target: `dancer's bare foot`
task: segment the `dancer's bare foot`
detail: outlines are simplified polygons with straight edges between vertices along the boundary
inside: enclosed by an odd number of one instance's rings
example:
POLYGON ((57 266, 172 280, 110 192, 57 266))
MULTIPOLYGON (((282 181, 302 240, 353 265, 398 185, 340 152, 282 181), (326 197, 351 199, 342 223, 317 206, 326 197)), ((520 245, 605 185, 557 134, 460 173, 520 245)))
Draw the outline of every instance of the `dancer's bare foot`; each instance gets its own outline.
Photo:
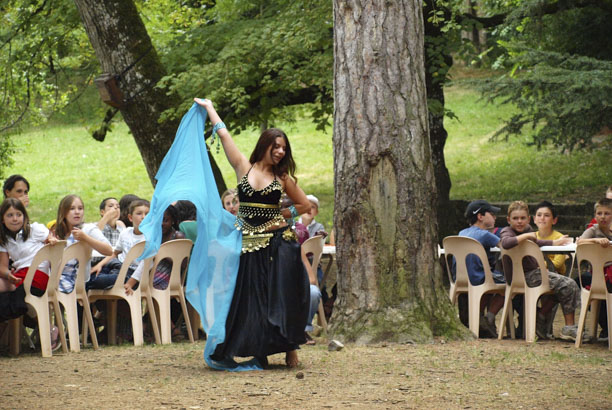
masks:
POLYGON ((294 351, 290 351, 286 352, 286 363, 287 367, 292 368, 294 368, 298 366, 299 362, 298 357, 297 350, 292 350, 294 351))

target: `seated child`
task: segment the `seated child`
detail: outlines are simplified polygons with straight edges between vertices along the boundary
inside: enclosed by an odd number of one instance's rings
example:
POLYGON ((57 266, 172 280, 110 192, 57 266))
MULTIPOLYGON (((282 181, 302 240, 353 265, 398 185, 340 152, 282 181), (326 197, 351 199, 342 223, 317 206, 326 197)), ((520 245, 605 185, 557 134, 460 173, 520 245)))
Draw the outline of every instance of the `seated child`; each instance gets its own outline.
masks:
MULTIPOLYGON (((309 233, 305 225, 299 221, 295 221, 293 217, 286 218, 287 224, 292 227, 297 237, 298 241, 300 245, 310 237, 309 233)), ((284 193, 281 198, 281 209, 289 208, 290 206, 294 205, 293 201, 284 193)))
POLYGON ((180 230, 185 236, 185 238, 190 239, 195 244, 197 237, 197 210, 195 206, 192 202, 185 200, 179 200, 173 205, 177 213, 177 222, 180 230))
POLYGON ((140 199, 139 197, 133 194, 126 194, 121 197, 119 202, 119 206, 120 214, 119 220, 122 221, 126 228, 132 226, 132 224, 128 218, 128 214, 130 209, 130 205, 132 201, 140 199))
MULTIPOLYGON (((500 239, 498 236, 490 232, 494 227, 496 214, 501 209, 493 206, 485 200, 477 200, 470 203, 466 209, 465 214, 470 227, 466 228, 459 232, 459 236, 469 237, 476 240, 482 244, 487 256, 489 266, 495 283, 506 283, 505 278, 503 273, 495 270, 496 257, 489 249, 498 246, 500 239)), ((488 297, 483 297, 481 305, 481 314, 483 314, 486 306, 487 310, 486 315, 481 315, 480 322, 481 331, 488 332, 492 338, 497 338, 497 330, 495 324, 495 316, 503 306, 504 302, 504 296, 496 294, 488 297)), ((474 285, 483 284, 485 277, 483 262, 474 255, 469 255, 466 259, 466 265, 470 282, 474 285)))
MULTIPOLYGON (((316 221, 315 218, 319 211, 319 201, 316 196, 309 194, 307 197, 311 206, 310 210, 306 213, 301 215, 298 221, 299 223, 304 225, 308 232, 308 237, 312 237, 316 235, 322 235, 324 238, 328 235, 323 224, 316 221)), ((323 272, 320 264, 317 268, 317 276, 319 283, 323 278, 323 272)), ((322 289, 324 302, 327 300, 327 294, 325 289, 322 289)))
MULTIPOLYGON (((536 205, 536 210, 534 218, 534 222, 538 228, 536 234, 536 238, 540 240, 553 240, 562 238, 564 235, 552 228, 557 222, 557 214, 554 205, 547 201, 543 201, 536 205)), ((553 322, 556 311, 551 307, 550 314, 546 314, 548 308, 548 304, 556 305, 549 297, 544 297, 543 303, 548 303, 541 313, 536 332, 538 336, 543 339, 553 339, 553 322)), ((550 271, 556 272, 562 275, 566 276, 566 261, 569 256, 562 254, 547 254, 546 259, 547 265, 550 271)))
MULTIPOLYGON (((580 291, 575 282, 569 278, 553 272, 541 272, 537 262, 533 257, 525 257, 523 261, 523 269, 525 273, 526 284, 531 287, 539 286, 541 282, 541 274, 548 274, 550 287, 553 292, 552 299, 548 297, 542 297, 542 306, 538 312, 538 320, 540 324, 540 334, 545 337, 545 328, 546 318, 556 303, 560 303, 564 314, 565 325, 560 334, 560 339, 575 341, 577 330, 575 322, 575 309, 580 306, 580 291)), ((508 208, 508 226, 501 230, 501 246, 506 249, 511 249, 526 240, 531 240, 540 246, 563 245, 570 243, 571 239, 564 235, 560 239, 550 240, 539 240, 529 224, 530 218, 527 204, 521 201, 513 201, 508 208)))
POLYGON ((221 198, 224 209, 231 213, 233 215, 237 215, 239 207, 239 201, 237 191, 234 187, 233 189, 228 189, 222 194, 221 198))
MULTIPOLYGON (((28 307, 25 301, 25 291, 23 285, 25 277, 36 254, 46 243, 56 243, 57 240, 44 225, 37 223, 30 223, 24 202, 20 199, 12 198, 6 198, 0 206, 0 321, 17 318, 28 312, 28 307)), ((49 262, 45 260, 35 271, 30 290, 33 295, 42 296, 47 288, 49 276, 49 262)), ((52 349, 55 350, 60 347, 59 340, 59 330, 52 325, 51 332, 52 349)))
MULTIPOLYGON (((55 234, 58 239, 67 241, 67 246, 79 241, 84 241, 94 250, 98 251, 102 255, 112 255, 112 247, 97 226, 97 224, 91 223, 84 223, 84 205, 80 197, 76 195, 67 195, 60 201, 56 221, 55 234)), ((66 264, 60 278, 59 286, 59 290, 65 293, 70 293, 74 288, 78 267, 78 261, 75 259, 66 264)), ((90 263, 87 264, 85 281, 89 280, 90 270, 90 263)))
MULTIPOLYGON (((120 234, 112 255, 104 259, 92 269, 92 274, 96 273, 87 284, 87 289, 109 289, 114 285, 122 265, 128 253, 134 245, 145 240, 144 235, 138 229, 141 222, 145 218, 149 211, 150 203, 146 200, 141 199, 131 202, 128 217, 133 226, 127 228, 120 234)), ((137 267, 138 262, 132 262, 128 270, 126 277, 126 282, 137 267)))
MULTIPOLYGON (((556 240, 564 237, 564 235, 552 228, 558 222, 557 214, 554 206, 549 201, 543 201, 536 205, 536 209, 534 218, 534 222, 538 229, 536 233, 536 239, 541 240, 556 240)), ((562 275, 566 275, 566 267, 565 262, 568 256, 563 254, 550 254, 546 256, 552 263, 556 272, 562 275)))
MULTIPOLYGON (((102 200, 99 208, 101 217, 97 224, 98 227, 113 247, 116 245, 119 235, 125 228, 125 226, 123 222, 119 220, 120 213, 119 208, 119 203, 116 198, 110 197, 102 200)), ((105 257, 96 251, 92 251, 92 265, 94 266, 102 260, 105 257)))
MULTIPOLYGON (((585 243, 595 243, 599 244, 603 247, 607 247, 611 246, 610 241, 612 241, 612 199, 605 198, 598 201, 595 205, 595 214, 596 224, 585 231, 577 241, 578 244, 585 243)), ((600 341, 607 341, 608 337, 608 325, 607 320, 606 301, 600 302, 599 323, 602 329, 599 338, 600 341)), ((608 291, 612 291, 612 265, 606 265, 604 269, 605 279, 608 287, 608 291)), ((592 279, 591 273, 581 273, 582 285, 586 288, 590 287, 592 279)), ((577 283, 580 285, 580 279, 576 278, 577 283)))
MULTIPOLYGON (((605 197, 608 199, 612 199, 612 185, 611 185, 607 188, 605 197)), ((587 226, 587 229, 592 227, 593 225, 597 224, 597 219, 594 217, 587 226)))
POLYGON ((323 236, 327 236, 324 225, 316 221, 315 218, 318 214, 319 206, 319 201, 317 197, 313 195, 306 195, 311 205, 310 209, 307 213, 300 215, 299 222, 303 224, 307 227, 309 233, 309 237, 312 237, 318 234, 322 234, 323 236))
MULTIPOLYGON (((58 240, 50 234, 48 229, 44 225, 37 223, 30 223, 26 209, 22 201, 14 198, 6 198, 0 206, 0 292, 10 292, 22 285, 28 270, 37 252, 47 243, 54 243, 58 240), (13 261, 12 267, 9 267, 9 258, 13 261)), ((46 289, 49 277, 49 263, 45 261, 35 272, 31 287, 32 294, 42 295, 46 289)))
MULTIPOLYGON (((171 204, 164 212, 162 224, 162 236, 161 243, 176 239, 181 239, 186 238, 184 234, 178 230, 177 221, 178 216, 176 208, 171 204)), ((172 269, 172 261, 167 258, 160 261, 154 274, 153 284, 154 288, 162 290, 167 288, 168 286, 172 269)), ((141 261, 135 271, 124 285, 127 294, 130 294, 135 287, 141 280, 144 263, 141 261)))

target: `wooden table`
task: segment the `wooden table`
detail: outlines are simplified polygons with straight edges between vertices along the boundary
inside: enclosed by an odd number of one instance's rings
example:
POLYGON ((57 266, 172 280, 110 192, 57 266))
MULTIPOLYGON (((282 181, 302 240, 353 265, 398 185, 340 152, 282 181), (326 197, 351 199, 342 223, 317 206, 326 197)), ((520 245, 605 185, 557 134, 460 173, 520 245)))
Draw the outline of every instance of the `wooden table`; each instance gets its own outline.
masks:
MULTIPOLYGON (((571 243, 571 244, 559 246, 544 246, 540 247, 541 251, 546 254, 571 254, 575 253, 576 249, 576 243, 571 243)), ((493 247, 489 249, 492 252, 497 253, 501 252, 499 247, 493 247)), ((445 250, 438 246, 438 253, 440 256, 445 254, 445 250)))
POLYGON ((326 264, 323 270, 324 274, 322 279, 319 285, 322 289, 324 285, 330 272, 335 259, 336 249, 335 245, 324 245, 322 255, 322 263, 324 258, 328 259, 327 260, 326 264))

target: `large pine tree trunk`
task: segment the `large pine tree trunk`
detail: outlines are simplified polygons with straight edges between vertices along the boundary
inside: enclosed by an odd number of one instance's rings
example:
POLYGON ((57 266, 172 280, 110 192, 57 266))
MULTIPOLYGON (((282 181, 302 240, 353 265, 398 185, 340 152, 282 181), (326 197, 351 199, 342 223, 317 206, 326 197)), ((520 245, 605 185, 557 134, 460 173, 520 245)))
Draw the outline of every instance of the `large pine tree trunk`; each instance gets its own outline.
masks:
POLYGON ((426 341, 439 334, 455 336, 465 333, 442 285, 440 265, 437 258, 437 239, 435 180, 428 134, 428 116, 424 73, 422 3, 418 0, 405 0, 390 2, 384 0, 360 1, 334 0, 335 92, 334 150, 335 166, 335 203, 334 220, 337 233, 338 279, 338 300, 331 327, 333 333, 346 339, 365 343, 380 340, 403 340, 426 341))
POLYGON ((451 181, 449 173, 445 164, 444 149, 448 134, 444 126, 444 112, 445 106, 444 87, 448 71, 452 66, 453 62, 450 50, 448 35, 441 31, 442 24, 427 20, 432 12, 444 11, 446 20, 452 18, 450 10, 442 5, 429 1, 423 6, 424 32, 426 37, 425 58, 425 79, 428 102, 433 102, 434 106, 429 106, 429 136, 434 173, 436 182, 438 225, 440 237, 456 234, 455 224, 449 222, 454 221, 455 217, 449 218, 448 214, 450 197, 451 181))
MULTIPOLYGON (((152 182, 161 162, 173 141, 180 119, 159 120, 163 112, 180 104, 179 96, 154 86, 166 73, 136 8, 132 0, 74 0, 87 34, 99 60, 103 72, 113 74, 121 74, 119 85, 126 101, 120 111, 134 138, 140 152, 148 174, 152 182), (134 66, 123 73, 130 65, 134 66)), ((225 184, 212 156, 211 161, 218 187, 221 191, 225 189, 225 184)))

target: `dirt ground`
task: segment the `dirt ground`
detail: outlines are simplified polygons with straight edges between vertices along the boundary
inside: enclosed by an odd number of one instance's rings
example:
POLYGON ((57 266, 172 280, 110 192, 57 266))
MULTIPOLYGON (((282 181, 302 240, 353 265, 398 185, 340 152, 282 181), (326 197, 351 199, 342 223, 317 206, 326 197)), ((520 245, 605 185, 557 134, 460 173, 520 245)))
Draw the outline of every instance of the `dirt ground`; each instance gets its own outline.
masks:
POLYGON ((299 351, 301 364, 298 369, 286 369, 283 355, 271 356, 269 370, 241 373, 218 372, 208 368, 201 359, 205 341, 175 343, 163 346, 148 345, 138 348, 129 345, 103 346, 95 352, 90 346, 78 353, 56 354, 50 359, 33 353, 14 357, 0 356, 0 408, 157 408, 161 409, 306 408, 599 408, 612 408, 612 354, 603 343, 588 344, 577 350, 572 344, 559 341, 546 341, 529 345, 520 340, 498 340, 485 339, 463 342, 445 342, 441 340, 425 345, 382 344, 370 346, 347 345, 342 351, 328 352, 325 338, 318 338, 317 346, 305 346, 299 351))

